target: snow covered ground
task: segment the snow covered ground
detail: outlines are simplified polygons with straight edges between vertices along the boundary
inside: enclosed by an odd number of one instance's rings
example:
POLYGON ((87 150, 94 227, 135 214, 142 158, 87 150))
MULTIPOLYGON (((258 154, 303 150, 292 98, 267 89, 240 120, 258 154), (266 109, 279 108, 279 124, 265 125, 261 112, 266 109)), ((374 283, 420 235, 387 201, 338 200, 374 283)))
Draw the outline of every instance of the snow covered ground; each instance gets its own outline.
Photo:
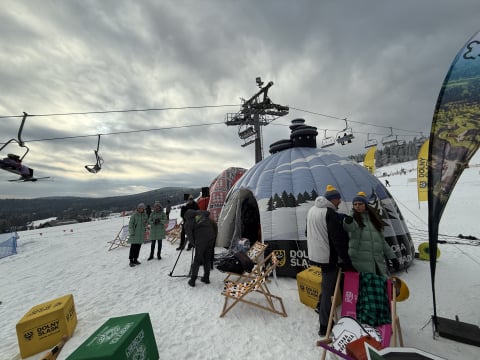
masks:
MULTIPOLYGON (((183 252, 171 276, 172 270, 179 253, 175 249, 178 245, 164 241, 161 260, 147 261, 149 246, 142 246, 140 260, 142 264, 134 268, 128 267, 128 248, 120 248, 110 251, 108 241, 113 239, 128 219, 119 217, 99 221, 19 232, 18 254, 0 260, 0 360, 20 359, 15 327, 20 319, 32 306, 72 293, 75 301, 78 323, 73 336, 66 344, 58 359, 64 359, 71 353, 109 318, 145 312, 149 312, 161 359, 319 359, 321 352, 315 345, 318 335, 318 317, 314 311, 300 302, 295 278, 278 278, 278 285, 272 282, 270 288, 274 294, 282 295, 288 314, 286 318, 243 304, 236 305, 224 318, 219 318, 224 299, 221 295, 224 274, 215 269, 211 275, 211 284, 206 285, 198 281, 195 289, 187 285, 187 278, 179 276, 187 273, 191 261, 190 252, 183 252)), ((440 244, 441 255, 437 265, 436 287, 438 315, 453 319, 457 315, 466 322, 480 326, 479 308, 480 304, 480 246, 452 244, 440 244)), ((433 312, 429 264, 417 259, 407 271, 398 274, 409 285, 410 297, 398 306, 405 346, 418 348, 449 359, 478 360, 479 348, 442 338, 433 339, 430 318, 433 312)), ((440 224, 440 233, 447 239, 454 239, 458 234, 480 236, 478 221, 478 206, 480 198, 479 164, 480 157, 476 156, 459 181, 449 201, 440 224)), ((427 203, 418 204, 414 171, 406 174, 389 176, 390 191, 396 200, 414 237, 416 245, 427 240, 427 203)), ((381 169, 390 174, 401 168, 415 168, 414 162, 381 169)), ((27 358, 38 360, 41 354, 27 358)))

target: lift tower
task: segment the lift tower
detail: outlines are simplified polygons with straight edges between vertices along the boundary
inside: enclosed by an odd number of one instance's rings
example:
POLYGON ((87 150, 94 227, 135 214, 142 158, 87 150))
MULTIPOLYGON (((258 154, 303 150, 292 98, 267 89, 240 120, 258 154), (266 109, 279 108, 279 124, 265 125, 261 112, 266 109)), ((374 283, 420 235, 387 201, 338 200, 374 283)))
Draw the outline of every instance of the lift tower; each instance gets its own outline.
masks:
POLYGON ((262 141, 261 126, 265 126, 277 118, 289 114, 289 107, 276 104, 272 102, 268 95, 269 88, 274 85, 271 80, 265 87, 260 77, 256 77, 256 82, 260 90, 248 100, 242 99, 242 103, 240 111, 236 113, 227 113, 225 123, 228 126, 238 126, 238 134, 240 139, 244 140, 243 148, 255 142, 255 162, 258 163, 263 159, 263 146, 262 141))

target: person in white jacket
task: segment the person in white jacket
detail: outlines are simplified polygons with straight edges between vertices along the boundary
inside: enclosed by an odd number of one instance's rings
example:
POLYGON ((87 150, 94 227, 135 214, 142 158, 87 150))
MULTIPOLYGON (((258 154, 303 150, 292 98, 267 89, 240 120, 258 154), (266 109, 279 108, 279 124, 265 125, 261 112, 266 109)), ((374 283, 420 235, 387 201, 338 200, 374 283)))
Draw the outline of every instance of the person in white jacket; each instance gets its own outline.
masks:
POLYGON ((325 194, 316 198, 314 206, 308 211, 307 218, 307 226, 306 230, 308 254, 310 264, 321 268, 322 275, 321 292, 319 303, 316 310, 319 314, 319 318, 320 326, 319 335, 323 337, 326 333, 329 314, 331 306, 331 298, 334 292, 335 285, 339 267, 346 271, 355 271, 348 254, 348 234, 343 228, 342 223, 343 217, 336 212, 341 201, 341 195, 333 185, 327 185, 325 194))

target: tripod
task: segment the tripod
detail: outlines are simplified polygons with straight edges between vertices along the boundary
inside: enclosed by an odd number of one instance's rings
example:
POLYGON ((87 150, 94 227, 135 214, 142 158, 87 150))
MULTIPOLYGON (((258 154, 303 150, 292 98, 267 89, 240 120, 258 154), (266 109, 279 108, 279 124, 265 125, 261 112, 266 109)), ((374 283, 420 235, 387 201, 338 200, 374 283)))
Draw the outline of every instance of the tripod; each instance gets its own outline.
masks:
POLYGON ((173 275, 173 273, 177 264, 184 249, 187 244, 185 244, 185 245, 180 251, 178 256, 170 273, 169 274, 170 277, 190 277, 192 272, 192 268, 195 251, 195 247, 193 246, 191 249, 191 261, 189 269, 189 273, 184 275, 173 275))

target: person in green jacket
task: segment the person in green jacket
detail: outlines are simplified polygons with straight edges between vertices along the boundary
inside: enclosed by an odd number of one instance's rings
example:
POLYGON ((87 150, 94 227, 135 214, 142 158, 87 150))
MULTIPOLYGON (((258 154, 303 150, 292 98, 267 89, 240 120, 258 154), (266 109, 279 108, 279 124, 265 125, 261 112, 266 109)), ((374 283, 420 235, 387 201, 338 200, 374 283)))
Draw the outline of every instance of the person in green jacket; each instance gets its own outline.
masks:
POLYGON ((148 222, 148 218, 145 212, 145 204, 140 202, 137 206, 137 210, 131 215, 129 223, 129 237, 127 242, 130 244, 129 261, 130 259, 130 268, 141 264, 138 260, 139 255, 141 246, 143 244, 146 230, 148 222))
POLYGON ((154 208, 150 216, 148 221, 151 227, 150 231, 151 249, 149 258, 146 260, 153 260, 154 256, 156 242, 158 241, 157 257, 159 261, 161 259, 162 241, 165 237, 165 225, 167 221, 166 213, 164 213, 160 202, 156 201, 154 204, 154 208))
POLYGON ((345 217, 343 224, 344 229, 349 232, 349 248, 348 252, 354 267, 358 272, 367 272, 379 275, 387 276, 387 266, 384 258, 391 260, 393 266, 397 271, 400 266, 395 254, 384 238, 384 223, 375 209, 368 205, 365 192, 359 192, 352 202, 353 208, 349 216, 345 217))

